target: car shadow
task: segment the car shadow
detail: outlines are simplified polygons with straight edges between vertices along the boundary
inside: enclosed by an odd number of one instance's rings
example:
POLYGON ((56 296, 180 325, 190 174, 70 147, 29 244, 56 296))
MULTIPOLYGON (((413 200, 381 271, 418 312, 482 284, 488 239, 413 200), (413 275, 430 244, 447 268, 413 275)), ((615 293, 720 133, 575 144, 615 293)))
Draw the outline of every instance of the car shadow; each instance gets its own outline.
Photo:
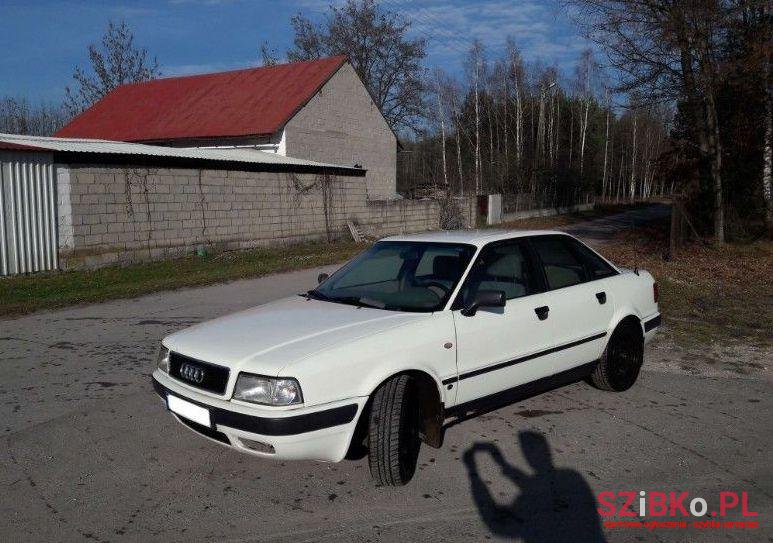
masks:
POLYGON ((549 443, 542 434, 531 431, 524 431, 519 434, 520 447, 532 471, 523 471, 506 460, 497 446, 492 443, 478 442, 464 452, 463 460, 468 471, 472 494, 482 520, 493 534, 502 537, 522 539, 525 543, 538 542, 574 542, 597 543, 606 541, 597 511, 595 498, 588 484, 580 473, 571 469, 554 467, 549 443), (496 464, 502 477, 511 482, 517 489, 511 501, 504 503, 495 498, 489 485, 478 471, 478 462, 482 455, 488 455, 496 464))

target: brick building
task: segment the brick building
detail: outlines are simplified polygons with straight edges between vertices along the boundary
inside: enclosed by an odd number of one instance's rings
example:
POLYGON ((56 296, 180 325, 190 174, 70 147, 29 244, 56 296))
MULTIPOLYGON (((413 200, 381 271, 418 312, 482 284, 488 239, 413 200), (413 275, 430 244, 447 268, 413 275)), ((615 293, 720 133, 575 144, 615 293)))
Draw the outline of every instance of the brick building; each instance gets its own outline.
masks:
POLYGON ((192 76, 165 78, 118 87, 59 131, 56 136, 74 138, 90 138, 176 147, 249 147, 301 159, 351 166, 358 165, 366 170, 365 188, 369 200, 390 199, 396 193, 396 165, 397 139, 357 74, 345 57, 340 56, 304 62, 192 76))
MULTIPOLYGON (((237 249, 315 239, 332 239, 347 235, 347 222, 356 222, 372 237, 440 228, 441 204, 438 200, 370 199, 366 186, 364 169, 288 157, 248 148, 183 148, 89 139, 42 137, 0 134, 0 276, 56 269, 92 268, 110 264, 154 260, 187 254, 200 246, 222 249, 237 249)), ((472 200, 457 201, 466 225, 474 225, 475 218, 472 200)))

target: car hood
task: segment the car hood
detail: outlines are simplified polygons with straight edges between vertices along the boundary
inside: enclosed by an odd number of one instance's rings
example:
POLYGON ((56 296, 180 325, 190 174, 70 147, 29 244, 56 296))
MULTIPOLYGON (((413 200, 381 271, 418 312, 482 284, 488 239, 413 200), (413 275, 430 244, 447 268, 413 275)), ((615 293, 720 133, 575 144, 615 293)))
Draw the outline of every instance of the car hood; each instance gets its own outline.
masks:
POLYGON ((426 318, 430 314, 397 312, 334 303, 294 296, 199 324, 166 337, 162 343, 171 350, 204 361, 225 366, 237 371, 246 371, 266 375, 280 375, 285 366, 327 348, 426 318))

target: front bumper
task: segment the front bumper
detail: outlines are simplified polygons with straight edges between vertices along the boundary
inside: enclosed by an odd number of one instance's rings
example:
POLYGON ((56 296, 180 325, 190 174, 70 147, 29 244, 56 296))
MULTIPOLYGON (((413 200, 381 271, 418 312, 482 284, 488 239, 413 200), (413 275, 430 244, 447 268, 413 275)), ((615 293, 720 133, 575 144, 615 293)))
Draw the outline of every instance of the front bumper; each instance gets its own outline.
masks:
POLYGON ((235 404, 184 388, 158 369, 153 376, 153 388, 168 406, 167 396, 172 395, 207 409, 210 413, 211 427, 203 426, 172 413, 181 423, 200 434, 219 443, 249 454, 276 459, 306 459, 337 462, 343 459, 349 447, 359 414, 368 398, 356 398, 323 406, 278 411, 259 407, 251 408, 235 404))

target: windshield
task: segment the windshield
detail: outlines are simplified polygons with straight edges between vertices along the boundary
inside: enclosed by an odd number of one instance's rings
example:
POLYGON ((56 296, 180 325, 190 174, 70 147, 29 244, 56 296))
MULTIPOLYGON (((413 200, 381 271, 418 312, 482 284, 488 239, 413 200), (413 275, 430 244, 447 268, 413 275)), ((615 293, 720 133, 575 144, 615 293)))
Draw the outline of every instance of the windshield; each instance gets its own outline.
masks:
POLYGON ((427 312, 436 311, 444 307, 467 266, 475 250, 473 246, 463 244, 384 241, 376 244, 335 273, 315 290, 309 291, 308 295, 322 300, 389 310, 427 312))

